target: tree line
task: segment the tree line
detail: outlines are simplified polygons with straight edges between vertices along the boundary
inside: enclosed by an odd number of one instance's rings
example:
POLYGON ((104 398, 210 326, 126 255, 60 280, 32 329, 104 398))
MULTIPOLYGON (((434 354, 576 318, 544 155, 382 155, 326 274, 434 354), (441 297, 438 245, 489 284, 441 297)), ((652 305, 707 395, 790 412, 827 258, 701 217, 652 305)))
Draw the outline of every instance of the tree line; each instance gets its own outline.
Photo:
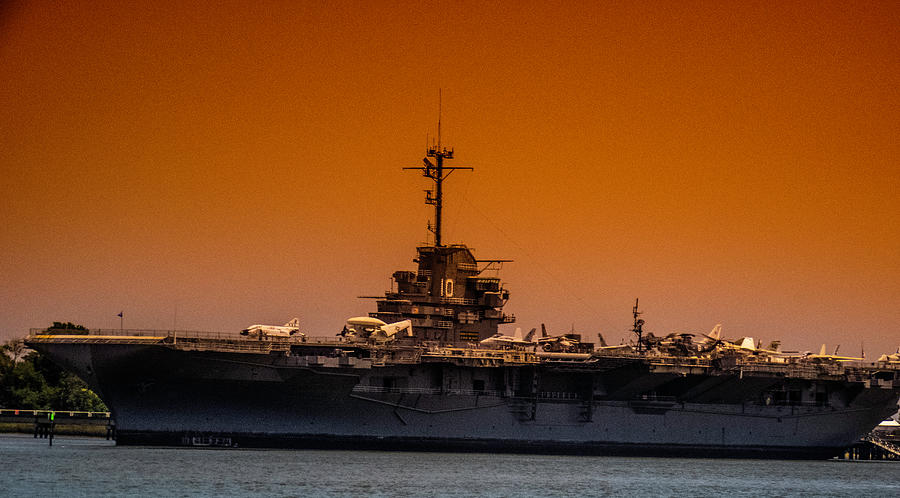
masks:
MULTIPOLYGON (((26 347, 22 339, 13 339, 0 346, 0 404, 1 408, 32 409, 67 411, 109 411, 102 400, 77 376, 60 368, 47 357, 26 347)), ((66 334, 77 333, 87 333, 87 328, 69 323, 56 322, 47 330, 50 334, 56 329, 64 329, 66 334)))

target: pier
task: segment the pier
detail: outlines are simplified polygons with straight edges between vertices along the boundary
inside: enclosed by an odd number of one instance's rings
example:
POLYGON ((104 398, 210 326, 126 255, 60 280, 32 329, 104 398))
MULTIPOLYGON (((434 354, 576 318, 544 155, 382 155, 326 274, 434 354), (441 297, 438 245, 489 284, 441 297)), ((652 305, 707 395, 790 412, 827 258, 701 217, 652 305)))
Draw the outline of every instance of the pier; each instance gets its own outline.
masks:
POLYGON ((846 449, 839 458, 846 460, 891 460, 900 461, 900 433, 881 430, 876 429, 862 438, 857 443, 846 449))
POLYGON ((108 440, 114 440, 116 436, 116 428, 115 421, 108 412, 68 411, 17 409, 0 409, 0 432, 33 433, 35 438, 47 438, 52 446, 52 440, 55 435, 71 435, 104 437, 108 440))

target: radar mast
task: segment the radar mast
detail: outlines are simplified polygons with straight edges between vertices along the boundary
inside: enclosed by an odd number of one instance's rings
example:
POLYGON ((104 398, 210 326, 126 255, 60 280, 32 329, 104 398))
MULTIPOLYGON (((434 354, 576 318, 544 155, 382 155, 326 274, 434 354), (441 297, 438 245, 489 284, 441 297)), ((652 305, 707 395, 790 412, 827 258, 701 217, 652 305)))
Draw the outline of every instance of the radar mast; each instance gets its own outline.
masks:
POLYGON ((633 311, 634 323, 632 331, 637 335, 637 348, 640 353, 643 349, 643 332, 642 328, 646 321, 638 317, 643 313, 639 311, 638 304, 639 301, 637 297, 634 304, 633 311))
POLYGON ((437 143, 427 147, 426 156, 423 160, 423 167, 408 167, 402 169, 422 171, 423 176, 431 179, 435 185, 434 189, 425 190, 426 195, 425 204, 434 206, 435 214, 435 222, 433 226, 429 223, 428 228, 434 235, 435 247, 442 247, 442 218, 443 196, 443 182, 454 170, 473 170, 472 167, 444 166, 444 160, 453 159, 453 149, 441 146, 441 98, 439 92, 439 107, 437 143))

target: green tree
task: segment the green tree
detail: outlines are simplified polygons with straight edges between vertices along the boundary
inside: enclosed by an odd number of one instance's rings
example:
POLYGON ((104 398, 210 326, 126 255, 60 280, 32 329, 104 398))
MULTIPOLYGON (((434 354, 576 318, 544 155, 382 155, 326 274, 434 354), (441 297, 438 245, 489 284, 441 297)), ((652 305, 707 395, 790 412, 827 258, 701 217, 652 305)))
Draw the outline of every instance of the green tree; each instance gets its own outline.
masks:
POLYGON ((81 379, 70 373, 66 372, 55 391, 54 396, 51 400, 51 405, 54 409, 65 410, 90 411, 108 411, 108 409, 101 399, 92 391, 87 386, 81 379))
POLYGON ((45 330, 47 334, 56 334, 77 335, 82 334, 86 335, 89 334, 89 330, 85 327, 81 325, 77 325, 71 322, 53 322, 52 326, 45 330))
MULTIPOLYGON (((47 409, 65 411, 109 411, 101 399, 79 378, 73 374, 62 369, 48 358, 36 351, 28 351, 21 339, 13 339, 0 347, 0 407, 28 409, 47 409)), ((72 326, 69 330, 88 330, 83 327, 66 322, 72 326)))

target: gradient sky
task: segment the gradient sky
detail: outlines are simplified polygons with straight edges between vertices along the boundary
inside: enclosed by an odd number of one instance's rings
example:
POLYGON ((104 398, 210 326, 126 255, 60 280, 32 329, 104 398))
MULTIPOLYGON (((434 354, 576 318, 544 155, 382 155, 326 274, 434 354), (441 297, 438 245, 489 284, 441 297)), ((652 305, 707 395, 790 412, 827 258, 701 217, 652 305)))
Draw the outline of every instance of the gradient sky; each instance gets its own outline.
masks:
POLYGON ((118 328, 121 310, 127 327, 234 331, 254 323, 282 323, 297 315, 310 335, 333 335, 347 318, 374 310, 374 302, 355 297, 383 293, 394 270, 414 268, 415 246, 426 240, 425 178, 400 168, 420 165, 428 138, 436 134, 439 89, 443 89, 443 142, 456 148, 455 164, 475 167, 474 173, 456 172, 446 183, 445 241, 468 243, 480 258, 513 258, 500 275, 513 295, 507 307, 524 330, 546 323, 551 332, 602 332, 611 343, 629 337, 633 300, 639 296, 650 332, 707 331, 722 322, 726 336, 782 340, 787 349, 817 350, 823 342, 845 354, 892 352, 900 343, 900 10, 898 2, 228 2, 210 7, 204 2, 7 2, 0 4, 0 339, 24 335, 28 328, 69 320, 94 328, 118 328))

